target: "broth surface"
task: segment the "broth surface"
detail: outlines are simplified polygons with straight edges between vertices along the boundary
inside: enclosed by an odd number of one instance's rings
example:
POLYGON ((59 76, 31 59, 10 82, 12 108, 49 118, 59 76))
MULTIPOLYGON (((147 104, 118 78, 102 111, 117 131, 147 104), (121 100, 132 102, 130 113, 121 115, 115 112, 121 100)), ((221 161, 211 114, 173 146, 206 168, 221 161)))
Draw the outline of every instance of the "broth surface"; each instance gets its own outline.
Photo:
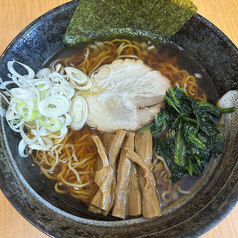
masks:
MULTIPOLYGON (((148 50, 144 44, 139 45, 142 53, 142 55, 139 54, 136 49, 128 49, 128 52, 121 53, 123 55, 138 55, 138 57, 143 59, 144 63, 155 69, 160 71, 172 81, 172 85, 175 86, 179 84, 180 87, 187 86, 187 82, 183 82, 183 78, 187 77, 191 77, 191 79, 196 81, 197 93, 198 99, 202 98, 211 103, 215 104, 218 99, 218 95, 213 84, 199 65, 188 55, 183 51, 176 47, 175 45, 169 43, 158 47, 149 46, 152 50, 148 50), (175 73, 175 69, 181 71, 180 73, 175 73), (206 96, 204 97, 204 92, 206 96)), ((158 192, 161 203, 161 208, 165 209, 172 205, 180 199, 189 194, 189 192, 197 186, 205 174, 201 177, 189 176, 185 176, 173 186, 171 186, 171 182, 168 177, 164 168, 155 168, 155 174, 158 192)), ((72 66, 81 69, 81 66, 87 53, 83 47, 82 49, 65 47, 64 49, 57 53, 45 63, 44 67, 54 68, 59 63, 65 67, 68 66, 72 66)), ((62 190, 68 191, 59 195, 65 199, 74 206, 79 208, 83 206, 85 208, 89 207, 87 201, 71 195, 67 186, 67 185, 60 183, 58 187, 62 186, 62 190)), ((110 50, 109 57, 100 65, 111 63, 115 58, 115 50, 110 50)), ((95 60, 95 64, 90 67, 86 68, 85 73, 90 75, 92 68, 94 68, 99 61, 95 60)), ((100 134, 100 132, 86 126, 81 130, 90 130, 92 135, 93 133, 100 134)), ((52 188, 55 186, 55 182, 47 178, 46 180, 52 188)), ((76 176, 71 176, 71 183, 77 183, 77 179, 76 176)), ((61 172, 60 164, 55 172, 55 177, 57 177, 57 173, 61 172)), ((112 48, 110 44, 108 44, 108 48, 112 48)), ((90 46, 93 47, 101 47, 100 45, 98 46, 90 46)), ((107 47, 106 48, 102 51, 107 51, 107 47)), ((138 46, 138 42, 134 45, 138 46)), ((96 55, 91 56, 96 58, 96 55)), ((210 165, 207 165, 207 170, 210 165)), ((73 134, 79 132, 75 131, 73 134)), ((208 163, 211 164, 212 160, 208 163)), ((122 58, 127 58, 126 56, 122 58)))

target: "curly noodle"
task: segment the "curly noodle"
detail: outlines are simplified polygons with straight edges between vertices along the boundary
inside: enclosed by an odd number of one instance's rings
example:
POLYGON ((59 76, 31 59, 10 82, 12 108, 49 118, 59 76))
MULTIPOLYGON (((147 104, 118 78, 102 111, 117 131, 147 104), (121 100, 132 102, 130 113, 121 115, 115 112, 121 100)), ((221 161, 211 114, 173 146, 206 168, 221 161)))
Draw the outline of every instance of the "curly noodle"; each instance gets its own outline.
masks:
MULTIPOLYGON (((98 70, 101 66, 112 63, 114 60, 127 58, 140 59, 152 68, 161 71, 165 76, 171 80, 172 85, 186 89, 186 94, 197 100, 205 101, 207 100, 205 92, 198 86, 196 78, 185 70, 179 68, 176 58, 162 55, 157 53, 157 49, 154 46, 143 43, 133 42, 123 39, 117 39, 110 41, 98 42, 79 50, 70 57, 58 59, 52 67, 54 67, 59 63, 64 67, 73 66, 83 71, 90 77, 94 71, 98 70)), ((88 202, 95 188, 93 181, 98 157, 95 145, 91 139, 91 135, 96 133, 86 126, 78 132, 71 131, 60 144, 55 146, 51 152, 38 151, 35 160, 40 166, 44 174, 49 178, 57 181, 55 185, 55 190, 61 194, 69 193, 76 198, 81 198, 83 201, 88 202)), ((182 190, 181 185, 177 185, 172 188, 171 181, 169 178, 169 170, 161 159, 157 158, 155 164, 155 174, 159 185, 161 189, 161 196, 163 200, 168 203, 177 198, 179 194, 186 194, 190 191, 182 190)))

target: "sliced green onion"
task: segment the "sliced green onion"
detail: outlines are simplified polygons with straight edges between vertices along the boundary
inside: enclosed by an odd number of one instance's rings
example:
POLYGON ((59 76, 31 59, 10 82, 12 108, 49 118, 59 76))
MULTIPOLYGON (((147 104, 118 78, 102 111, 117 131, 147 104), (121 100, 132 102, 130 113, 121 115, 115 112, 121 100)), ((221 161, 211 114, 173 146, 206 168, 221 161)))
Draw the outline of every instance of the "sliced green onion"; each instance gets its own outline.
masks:
POLYGON ((42 125, 48 130, 52 132, 56 132, 62 129, 63 125, 61 121, 58 117, 41 117, 43 118, 39 119, 39 123, 42 125))
POLYGON ((79 70, 72 67, 66 67, 66 75, 62 74, 64 69, 61 65, 57 66, 55 71, 45 68, 39 71, 35 77, 35 72, 28 66, 22 63, 15 61, 9 61, 7 65, 10 74, 7 75, 13 80, 4 82, 0 78, 0 88, 5 90, 4 95, 11 97, 10 101, 6 100, 9 104, 8 110, 6 112, 6 119, 11 129, 21 134, 22 139, 19 145, 19 155, 26 158, 25 149, 27 147, 39 150, 48 150, 53 154, 54 149, 52 150, 54 144, 59 143, 64 139, 68 131, 68 125, 77 130, 83 127, 86 121, 88 113, 87 103, 84 98, 80 96, 76 96, 75 90, 87 90, 92 87, 92 82, 89 77, 79 70), (27 71, 26 75, 22 75, 15 70, 14 64, 23 68, 27 71), (19 86, 9 90, 5 87, 12 82, 19 86))
POLYGON ((91 80, 86 74, 79 70, 75 68, 71 67, 65 67, 65 71, 67 74, 69 78, 69 81, 72 86, 78 90, 89 90, 92 86, 92 82, 91 80))
MULTIPOLYGON (((107 64, 102 66, 96 70, 91 74, 91 79, 93 82, 93 88, 90 90, 94 92, 99 92, 105 89, 106 88, 113 88, 115 83, 111 81, 113 74, 114 71, 112 66, 107 64), (96 75, 99 71, 103 69, 105 72, 105 68, 108 68, 110 70, 109 74, 110 75, 105 78, 98 80, 98 77, 96 75)), ((108 75, 108 73, 105 74, 108 75)))
POLYGON ((7 66, 10 73, 16 77, 21 78, 29 79, 33 79, 35 76, 35 72, 28 66, 24 64, 17 61, 8 61, 7 66), (20 65, 28 71, 28 74, 23 76, 23 75, 20 74, 15 71, 14 67, 14 63, 18 64, 20 65))
POLYGON ((38 109, 41 114, 47 117, 57 117, 62 115, 66 113, 70 110, 70 106, 71 106, 70 102, 66 97, 58 95, 54 95, 56 96, 50 96, 45 98, 38 103, 38 109))
POLYGON ((31 90, 22 88, 13 88, 9 90, 11 94, 11 96, 19 99, 26 100, 31 100, 36 98, 36 96, 31 90))
POLYGON ((32 100, 24 101, 23 100, 19 103, 18 103, 16 107, 17 111, 25 121, 30 121, 34 120, 35 116, 35 114, 33 110, 34 106, 34 102, 32 100))
POLYGON ((18 151, 19 155, 23 158, 25 158, 29 155, 24 153, 24 152, 27 145, 25 141, 25 140, 22 139, 19 143, 18 147, 18 151))
POLYGON ((54 144, 54 143, 50 138, 46 137, 42 137, 42 140, 44 144, 36 143, 28 145, 28 147, 34 150, 45 150, 47 151, 51 149, 54 144))
POLYGON ((36 77, 38 78, 42 78, 40 77, 45 78, 52 72, 50 69, 50 68, 44 68, 40 69, 36 74, 36 77))
POLYGON ((69 85, 58 85, 54 86, 49 89, 48 90, 45 95, 45 97, 57 95, 61 95, 66 97, 67 99, 71 99, 74 95, 75 91, 74 88, 73 88, 69 85))
POLYGON ((88 113, 88 109, 86 100, 81 96, 77 96, 73 98, 71 108, 69 112, 70 117, 71 115, 72 121, 70 125, 73 130, 78 130, 82 128, 85 124, 87 119, 88 113))

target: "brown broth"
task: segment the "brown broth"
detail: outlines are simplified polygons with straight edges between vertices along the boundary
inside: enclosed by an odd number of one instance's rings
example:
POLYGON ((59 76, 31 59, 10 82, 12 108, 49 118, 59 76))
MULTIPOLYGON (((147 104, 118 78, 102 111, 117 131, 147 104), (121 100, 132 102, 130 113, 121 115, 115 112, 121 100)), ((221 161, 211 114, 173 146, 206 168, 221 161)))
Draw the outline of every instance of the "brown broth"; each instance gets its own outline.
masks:
MULTIPOLYGON (((187 71, 189 75, 196 76, 198 86, 205 91, 207 97, 207 101, 215 104, 218 99, 218 95, 212 82, 206 74, 198 64, 188 55, 173 44, 164 44, 166 45, 159 46, 156 51, 153 51, 152 55, 154 60, 162 64, 165 62, 173 62, 177 65, 179 69, 187 71)), ((160 199, 162 206, 162 210, 169 206, 178 201, 186 195, 181 193, 177 191, 176 186, 181 186, 181 190, 189 191, 196 187, 203 177, 186 176, 179 181, 177 183, 173 188, 175 196, 171 201, 167 202, 162 200, 162 193, 168 189, 168 184, 162 185, 158 182, 161 178, 156 177, 158 184, 157 186, 160 199)), ((44 66, 54 67, 57 63, 66 64, 69 66, 76 66, 75 57, 71 57, 76 54, 81 55, 85 54, 84 49, 81 49, 65 47, 65 48, 56 54, 45 63, 44 66), (63 63, 67 61, 67 63, 63 63)), ((84 206, 85 207, 89 206, 86 203, 74 198, 68 194, 61 195, 70 203, 76 207, 84 206)), ((150 64, 151 57, 144 57, 144 61, 146 64, 150 64)), ((50 184, 50 186, 54 187, 54 182, 47 179, 50 184)), ((154 64, 153 68, 159 70, 161 69, 154 64)), ((173 79, 173 83, 176 84, 176 79, 173 79)), ((207 168, 210 166, 208 164, 207 168)), ((166 76, 169 78, 169 75, 166 76)))

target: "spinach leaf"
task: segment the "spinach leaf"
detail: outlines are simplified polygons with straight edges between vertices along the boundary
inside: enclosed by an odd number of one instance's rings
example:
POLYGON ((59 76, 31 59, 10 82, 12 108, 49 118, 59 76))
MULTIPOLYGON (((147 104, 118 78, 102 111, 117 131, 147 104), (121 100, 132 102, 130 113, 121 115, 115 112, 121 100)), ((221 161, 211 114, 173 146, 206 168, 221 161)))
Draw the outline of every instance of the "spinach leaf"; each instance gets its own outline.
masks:
POLYGON ((213 156, 217 156, 223 152, 225 144, 225 140, 223 136, 219 131, 218 126, 215 122, 221 119, 222 113, 227 113, 234 112, 236 108, 219 108, 209 103, 197 101, 185 94, 183 89, 172 87, 166 94, 164 99, 165 109, 155 116, 155 120, 150 127, 155 143, 155 149, 156 153, 164 158, 172 173, 171 178, 173 184, 187 174, 198 176, 201 176, 207 164, 213 156))
POLYGON ((182 125, 183 127, 182 121, 180 120, 176 136, 175 147, 174 158, 173 158, 175 163, 180 166, 183 167, 185 166, 185 160, 186 148, 185 139, 182 132, 183 130, 182 125))
POLYGON ((158 137, 159 136, 164 132, 167 127, 167 126, 171 125, 171 115, 169 111, 167 110, 163 110, 162 112, 156 115, 155 114, 155 119, 151 129, 153 131, 152 134, 154 137, 158 137))

